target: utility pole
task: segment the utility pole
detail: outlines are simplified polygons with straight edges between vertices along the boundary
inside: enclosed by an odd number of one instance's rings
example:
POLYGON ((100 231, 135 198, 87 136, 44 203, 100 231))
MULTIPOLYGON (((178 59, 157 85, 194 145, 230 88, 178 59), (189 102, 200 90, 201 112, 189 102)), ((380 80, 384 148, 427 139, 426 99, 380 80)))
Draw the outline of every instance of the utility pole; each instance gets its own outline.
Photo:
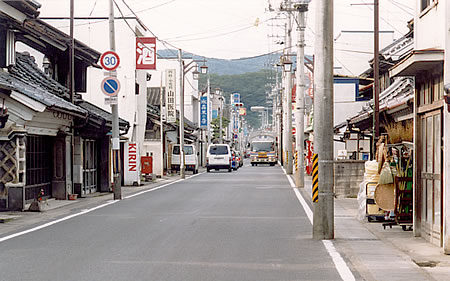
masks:
POLYGON ((74 32, 74 0, 70 0, 70 37, 71 41, 70 45, 70 49, 69 70, 69 81, 70 99, 71 103, 74 103, 74 51, 75 47, 74 32))
MULTIPOLYGON (((292 72, 288 70, 286 77, 286 88, 285 90, 287 103, 286 104, 286 135, 285 133, 286 138, 285 140, 287 153, 285 168, 287 174, 293 174, 292 155, 292 72)), ((291 13, 288 13, 287 36, 286 49, 287 47, 286 54, 286 58, 289 60, 290 53, 292 45, 292 40, 291 36, 292 28, 292 18, 291 13)), ((292 8, 291 7, 291 0, 287 0, 288 9, 292 8)))
POLYGON ((220 144, 223 144, 222 128, 223 124, 222 125, 223 113, 223 95, 219 96, 220 101, 219 116, 219 136, 220 144))
POLYGON ((161 148, 161 160, 160 164, 161 168, 161 178, 163 178, 164 174, 164 130, 163 125, 164 127, 163 121, 164 123, 163 116, 163 76, 161 73, 160 86, 160 128, 161 148))
POLYGON ((379 0, 374 0, 374 66, 373 64, 374 74, 373 94, 374 100, 374 113, 373 120, 374 124, 373 135, 373 159, 375 159, 374 155, 376 154, 376 143, 380 135, 379 124, 379 101, 380 85, 379 80, 380 82, 379 75, 379 0))
POLYGON ((315 74, 314 121, 314 151, 318 154, 319 162, 318 186, 319 196, 317 203, 313 203, 314 207, 313 224, 313 238, 318 240, 327 239, 334 239, 334 191, 333 130, 333 105, 334 101, 333 94, 333 7, 334 5, 333 0, 316 0, 316 29, 315 52, 315 64, 314 68, 315 74))
POLYGON ((185 179, 185 161, 184 140, 184 62, 182 59, 182 51, 183 50, 179 49, 178 55, 180 66, 180 108, 179 113, 180 111, 179 122, 179 128, 180 150, 180 175, 181 179, 185 179))
POLYGON ((211 125, 210 125, 212 118, 211 109, 212 111, 212 104, 210 98, 210 93, 211 95, 210 88, 210 80, 209 73, 207 73, 207 104, 208 113, 207 111, 208 116, 207 129, 208 134, 207 135, 207 146, 208 148, 211 143, 211 125))
MULTIPOLYGON (((69 71, 69 80, 70 102, 74 104, 74 90, 75 92, 74 81, 75 48, 74 29, 74 0, 70 0, 70 37, 71 41, 70 46, 69 71)), ((69 194, 73 193, 74 179, 74 158, 75 160, 74 153, 75 135, 75 131, 74 126, 72 126, 70 140, 71 138, 71 150, 70 154, 71 156, 70 178, 71 183, 70 186, 70 190, 66 190, 66 199, 68 196, 68 192, 69 194)), ((74 122, 72 119, 72 125, 74 122)))
MULTIPOLYGON (((122 198, 121 186, 120 173, 120 156, 119 127, 118 104, 111 104, 112 118, 112 141, 113 163, 113 179, 114 183, 113 188, 114 196, 114 200, 121 200, 122 198)), ((114 14, 114 7, 113 0, 109 0, 109 29, 110 51, 116 51, 115 40, 114 14)), ((114 69, 113 74, 117 73, 114 69)))
POLYGON ((306 13, 308 10, 308 1, 305 3, 296 4, 295 7, 297 9, 299 22, 297 28, 298 32, 297 55, 297 63, 296 80, 297 84, 296 91, 296 141, 296 148, 298 156, 295 178, 296 187, 300 188, 304 188, 304 126, 305 106, 304 102, 305 88, 305 72, 304 68, 305 58, 305 39, 306 17, 306 13))

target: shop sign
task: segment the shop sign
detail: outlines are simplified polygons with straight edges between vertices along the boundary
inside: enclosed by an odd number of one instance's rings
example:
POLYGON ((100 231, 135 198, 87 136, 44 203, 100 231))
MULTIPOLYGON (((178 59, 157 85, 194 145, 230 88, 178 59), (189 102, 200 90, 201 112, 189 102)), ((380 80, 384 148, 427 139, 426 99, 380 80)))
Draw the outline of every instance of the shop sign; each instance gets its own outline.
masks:
POLYGON ((136 37, 136 69, 155 70, 156 68, 156 38, 152 37, 136 37))
POLYGON ((166 71, 166 95, 165 99, 166 105, 166 118, 168 123, 175 123, 176 121, 176 70, 174 69, 169 69, 167 70, 166 71))

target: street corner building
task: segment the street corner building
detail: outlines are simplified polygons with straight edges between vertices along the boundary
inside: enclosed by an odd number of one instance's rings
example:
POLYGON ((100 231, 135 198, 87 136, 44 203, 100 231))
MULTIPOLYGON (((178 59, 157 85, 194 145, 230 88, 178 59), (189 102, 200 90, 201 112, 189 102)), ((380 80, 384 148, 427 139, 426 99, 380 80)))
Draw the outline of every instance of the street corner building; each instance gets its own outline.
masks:
MULTIPOLYGON (((97 62, 101 54, 78 41, 75 41, 74 83, 75 95, 69 91, 69 51, 70 37, 37 18, 39 6, 32 1, 0 1, 0 210, 24 210, 26 205, 35 200, 38 196, 66 200, 70 194, 84 195, 94 191, 110 191, 110 146, 111 114, 93 104, 83 100, 79 93, 86 92, 87 74, 87 67, 98 67, 97 62), (38 61, 42 61, 42 68, 38 65, 38 61)), ((120 132, 128 132, 129 122, 120 119, 120 132)))

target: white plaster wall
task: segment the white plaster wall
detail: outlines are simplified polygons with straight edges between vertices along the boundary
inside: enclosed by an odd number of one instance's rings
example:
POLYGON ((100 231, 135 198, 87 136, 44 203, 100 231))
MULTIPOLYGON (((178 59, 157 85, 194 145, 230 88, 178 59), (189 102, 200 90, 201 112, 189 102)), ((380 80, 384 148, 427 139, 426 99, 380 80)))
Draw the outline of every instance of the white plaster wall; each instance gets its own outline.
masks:
POLYGON ((356 101, 355 83, 334 83, 334 125, 337 125, 347 120, 346 119, 355 115, 362 109, 362 106, 368 101, 356 101))
POLYGON ((161 155, 161 142, 159 141, 145 141, 143 144, 143 150, 141 154, 141 155, 146 156, 148 153, 149 157, 151 152, 153 155, 153 174, 162 176, 161 155))
POLYGON ((417 10, 415 19, 414 28, 414 32, 415 50, 429 49, 430 48, 443 49, 445 46, 445 8, 447 1, 439 1, 438 5, 437 5, 425 13, 420 13, 419 10, 420 4, 420 0, 417 0, 417 10))
MULTIPOLYGON (((120 58, 120 64, 117 70, 117 77, 121 84, 121 89, 118 96, 118 103, 119 117, 130 122, 130 128, 125 137, 139 144, 141 149, 144 136, 146 113, 146 84, 145 75, 146 71, 142 70, 136 71, 135 67, 135 46, 136 36, 123 20, 115 20, 116 46, 116 51, 120 58), (135 95, 135 83, 139 83, 140 87, 139 95, 135 95)), ((102 53, 106 51, 110 50, 109 39, 109 28, 108 21, 98 21, 76 20, 74 34, 76 39, 84 43, 90 47, 102 53)), ((105 110, 111 112, 111 105, 105 105, 104 98, 106 97, 101 91, 100 86, 101 82, 106 76, 104 70, 90 67, 87 73, 87 93, 81 93, 84 100, 88 101, 105 110)), ((68 32, 68 25, 66 21, 51 21, 50 23, 64 32, 68 32)), ((134 30, 140 30, 139 26, 136 20, 128 19, 127 21, 134 30)))
MULTIPOLYGON (((198 81, 193 79, 193 74, 194 68, 185 75, 184 94, 184 106, 185 116, 190 122, 198 123, 198 113, 199 115, 198 106, 198 95, 199 97, 198 88, 198 81)), ((147 87, 160 87, 161 83, 161 76, 163 86, 165 86, 165 69, 176 69, 176 107, 178 111, 180 108, 180 65, 177 59, 157 59, 157 71, 152 72, 152 76, 151 80, 147 83, 147 87)), ((193 60, 185 59, 185 66, 193 60)))
MULTIPOLYGON (((347 118, 354 116, 360 111, 367 101, 356 101, 356 92, 355 83, 334 83, 334 120, 333 125, 335 126, 342 123, 347 120, 347 118)), ((334 153, 335 159, 338 154, 338 150, 342 150, 345 149, 345 143, 338 142, 334 141, 334 153)))

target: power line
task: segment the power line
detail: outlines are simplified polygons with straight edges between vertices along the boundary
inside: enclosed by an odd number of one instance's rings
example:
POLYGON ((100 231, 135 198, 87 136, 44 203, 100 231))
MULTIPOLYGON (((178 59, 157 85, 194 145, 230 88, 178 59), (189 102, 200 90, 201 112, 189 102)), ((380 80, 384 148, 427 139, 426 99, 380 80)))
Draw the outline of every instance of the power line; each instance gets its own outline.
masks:
MULTIPOLYGON (((381 19, 388 25, 392 27, 392 28, 401 34, 403 33, 399 30, 393 25, 388 21, 382 17, 380 16, 379 15, 380 19, 381 19)), ((365 0, 361 0, 364 4, 368 4, 366 5, 369 10, 373 11, 373 9, 370 5, 370 4, 365 2, 365 0)))
POLYGON ((176 1, 177 0, 171 0, 166 2, 165 2, 155 6, 141 10, 140 10, 135 13, 139 13, 150 10, 166 5, 176 1))
MULTIPOLYGON (((206 33, 210 31, 214 31, 216 32, 220 29, 226 29, 231 28, 236 26, 234 23, 233 25, 229 25, 208 29, 202 32, 198 32, 184 35, 172 37, 162 39, 165 40, 170 40, 177 39, 199 35, 206 33)), ((248 19, 253 18, 253 15, 252 17, 248 17, 245 21, 247 22, 248 19)), ((237 26, 240 27, 241 27, 245 24, 241 24, 237 26)), ((249 24, 247 23, 246 22, 245 26, 247 26, 249 24)))
POLYGON ((262 54, 249 57, 240 58, 236 59, 232 59, 229 61, 235 61, 246 60, 253 59, 261 57, 272 54, 277 53, 281 52, 279 51, 283 51, 289 48, 286 47, 278 50, 277 50, 262 54))
MULTIPOLYGON (((223 33, 209 36, 205 37, 202 37, 190 39, 174 40, 172 41, 175 42, 192 41, 209 39, 214 38, 231 34, 235 33, 252 28, 255 25, 249 25, 251 26, 246 26, 246 27, 235 30, 228 32, 223 33)), ((263 22, 261 23, 263 23, 267 21, 267 20, 263 22)))
MULTIPOLYGON (((178 48, 171 44, 165 41, 159 39, 142 21, 140 21, 143 26, 160 42, 175 56, 177 56, 177 54, 171 49, 166 46, 169 45, 173 47, 174 48, 178 49, 178 48)), ((122 0, 122 1, 125 5, 132 13, 136 18, 137 19, 139 19, 137 15, 125 1, 126 0, 122 0)), ((125 19, 124 19, 128 26, 136 36, 136 37, 139 41, 139 38, 135 31, 134 31, 125 19)), ((123 14, 121 10, 115 0, 113 0, 121 15, 123 16, 123 14)), ((144 46, 146 45, 144 44, 143 44, 144 46)))
POLYGON ((401 6, 400 7, 400 3, 398 3, 392 0, 389 0, 389 2, 390 2, 401 10, 408 14, 412 16, 414 16, 414 14, 413 13, 408 11, 401 6))

